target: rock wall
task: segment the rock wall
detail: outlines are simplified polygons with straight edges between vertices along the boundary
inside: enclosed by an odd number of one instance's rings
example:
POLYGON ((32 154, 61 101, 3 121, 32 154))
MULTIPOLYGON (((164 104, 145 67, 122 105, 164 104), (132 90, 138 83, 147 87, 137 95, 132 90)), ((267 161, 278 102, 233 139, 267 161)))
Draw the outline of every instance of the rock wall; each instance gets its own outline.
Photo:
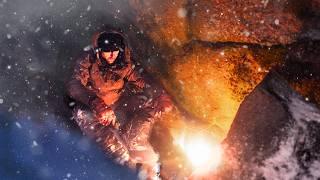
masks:
MULTIPOLYGON (((160 44, 175 48, 176 46, 180 46, 194 40, 198 40, 212 42, 234 42, 260 44, 267 45, 290 44, 298 40, 300 36, 311 28, 304 28, 306 24, 310 24, 312 17, 318 16, 320 3, 316 0, 301 1, 297 0, 287 1, 289 0, 252 0, 248 1, 218 0, 178 0, 170 1, 166 0, 162 1, 148 1, 128 0, 132 6, 136 10, 138 23, 154 41, 160 44)), ((313 26, 320 23, 316 22, 311 22, 313 26)))
POLYGON ((181 55, 177 55, 173 61, 168 66, 169 79, 162 80, 169 91, 185 109, 193 114, 200 119, 218 126, 224 131, 228 130, 236 113, 240 103, 247 94, 251 92, 252 88, 262 80, 269 67, 264 65, 253 56, 254 50, 241 47, 230 47, 213 48, 205 45, 197 44, 188 50, 188 53, 181 55))
POLYGON ((287 44, 295 41, 297 35, 301 29, 302 23, 298 18, 293 6, 294 1, 280 0, 281 1, 257 0, 243 1, 221 0, 197 0, 192 2, 194 7, 192 10, 191 21, 192 32, 195 38, 203 41, 218 42, 239 42, 263 44, 271 45, 278 44, 287 44))
POLYGON ((320 161, 319 155, 320 153, 319 148, 320 138, 318 135, 320 131, 320 110, 313 104, 307 101, 293 90, 278 73, 272 72, 255 89, 242 103, 227 137, 224 142, 227 146, 227 153, 225 157, 229 159, 224 167, 224 171, 221 171, 219 175, 225 179, 252 179, 316 179, 320 177, 318 170, 320 161))
POLYGON ((285 0, 253 0, 247 1, 217 0, 203 0, 147 1, 129 0, 131 6, 135 9, 137 22, 146 35, 156 44, 151 54, 158 54, 151 57, 158 62, 157 66, 153 66, 153 71, 158 72, 158 76, 179 105, 191 113, 201 121, 218 126, 221 131, 220 136, 224 138, 231 124, 242 101, 261 81, 271 68, 277 68, 294 89, 314 103, 320 104, 319 95, 320 89, 319 85, 320 74, 318 70, 319 52, 317 47, 320 33, 319 8, 317 0, 300 1, 296 0, 291 1, 285 0))
POLYGON ((165 0, 166 1, 150 0, 129 0, 129 2, 136 11, 137 15, 137 21, 140 25, 144 32, 149 35, 152 40, 157 44, 161 46, 177 47, 187 43, 188 39, 187 34, 188 29, 187 18, 187 11, 184 7, 186 6, 187 1, 183 0, 175 0, 171 1, 165 0))

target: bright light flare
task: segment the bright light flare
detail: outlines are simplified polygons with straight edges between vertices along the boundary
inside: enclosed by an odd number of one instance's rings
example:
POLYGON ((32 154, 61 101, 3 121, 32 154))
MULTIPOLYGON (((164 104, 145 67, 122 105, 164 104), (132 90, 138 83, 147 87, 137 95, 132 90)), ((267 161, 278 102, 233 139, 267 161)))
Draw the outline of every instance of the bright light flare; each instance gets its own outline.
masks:
POLYGON ((186 138, 183 134, 178 140, 177 142, 184 152, 191 163, 195 171, 200 172, 207 172, 215 169, 218 167, 222 160, 222 156, 223 152, 220 144, 218 143, 214 143, 212 139, 210 142, 210 140, 204 137, 199 136, 198 138, 197 136, 190 138, 186 138))

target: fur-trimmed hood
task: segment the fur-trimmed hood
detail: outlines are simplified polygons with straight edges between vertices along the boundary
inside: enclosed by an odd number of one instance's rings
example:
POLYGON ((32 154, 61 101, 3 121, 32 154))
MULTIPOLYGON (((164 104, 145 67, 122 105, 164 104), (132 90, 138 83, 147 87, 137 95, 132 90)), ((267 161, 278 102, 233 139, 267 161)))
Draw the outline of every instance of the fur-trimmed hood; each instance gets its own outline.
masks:
POLYGON ((130 63, 131 61, 131 49, 129 43, 127 39, 128 39, 123 33, 113 30, 107 30, 109 31, 105 31, 99 32, 94 34, 92 40, 92 45, 95 52, 96 53, 98 53, 99 49, 98 48, 98 38, 99 38, 101 34, 108 33, 114 33, 119 35, 123 38, 125 47, 123 54, 124 52, 124 60, 126 63, 130 63))

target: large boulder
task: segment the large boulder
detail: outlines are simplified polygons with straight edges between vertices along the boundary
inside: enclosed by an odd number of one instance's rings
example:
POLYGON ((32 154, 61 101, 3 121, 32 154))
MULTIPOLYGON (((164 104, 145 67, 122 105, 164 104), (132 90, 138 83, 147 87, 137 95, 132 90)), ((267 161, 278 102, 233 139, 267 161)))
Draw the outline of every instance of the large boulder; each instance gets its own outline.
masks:
POLYGON ((188 35, 187 28, 188 30, 187 17, 187 10, 185 7, 188 0, 164 0, 160 1, 156 0, 129 0, 130 5, 136 10, 136 17, 138 23, 145 33, 157 44, 161 46, 174 48, 179 47, 184 44, 188 41, 188 35))
POLYGON ((137 173, 125 167, 119 166, 112 162, 100 148, 96 146, 95 142, 84 136, 77 131, 67 128, 66 124, 61 123, 69 121, 50 114, 44 121, 37 122, 33 119, 29 119, 25 117, 21 117, 17 119, 2 112, 0 114, 0 166, 0 175, 1 179, 93 179, 97 180, 112 179, 121 179, 125 180, 134 179, 138 179, 137 173))
POLYGON ((226 179, 246 179, 318 179, 320 176, 320 150, 319 146, 320 142, 320 111, 315 105, 310 103, 290 88, 283 78, 277 72, 271 72, 264 80, 249 96, 247 96, 241 105, 230 130, 227 137, 224 142, 227 146, 228 150, 225 157, 229 158, 228 163, 220 175, 226 179))
POLYGON ((263 44, 269 45, 282 44, 289 44, 294 42, 302 26, 302 22, 298 18, 298 14, 303 4, 298 1, 280 0, 276 1, 262 0, 239 1, 223 0, 194 0, 193 5, 190 25, 194 39, 213 42, 237 42, 263 44))
POLYGON ((277 64, 281 63, 281 55, 276 55, 278 51, 271 51, 240 46, 214 47, 201 44, 194 44, 190 49, 186 49, 184 53, 177 56, 167 64, 168 72, 167 76, 162 77, 162 81, 166 88, 175 99, 177 103, 193 115, 211 125, 216 125, 221 129, 215 133, 223 137, 226 135, 233 120, 240 104, 245 96, 251 92, 257 84, 259 84, 267 73, 269 68, 277 64))

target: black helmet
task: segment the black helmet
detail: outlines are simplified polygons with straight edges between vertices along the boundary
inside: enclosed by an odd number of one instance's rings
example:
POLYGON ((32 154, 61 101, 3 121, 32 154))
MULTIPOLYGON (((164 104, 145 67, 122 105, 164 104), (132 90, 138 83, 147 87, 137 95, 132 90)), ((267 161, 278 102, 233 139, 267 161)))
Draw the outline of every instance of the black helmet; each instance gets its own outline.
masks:
POLYGON ((97 47, 98 47, 100 51, 113 51, 120 50, 122 53, 125 49, 125 45, 123 36, 121 34, 114 32, 101 32, 103 33, 99 34, 97 41, 97 47))

